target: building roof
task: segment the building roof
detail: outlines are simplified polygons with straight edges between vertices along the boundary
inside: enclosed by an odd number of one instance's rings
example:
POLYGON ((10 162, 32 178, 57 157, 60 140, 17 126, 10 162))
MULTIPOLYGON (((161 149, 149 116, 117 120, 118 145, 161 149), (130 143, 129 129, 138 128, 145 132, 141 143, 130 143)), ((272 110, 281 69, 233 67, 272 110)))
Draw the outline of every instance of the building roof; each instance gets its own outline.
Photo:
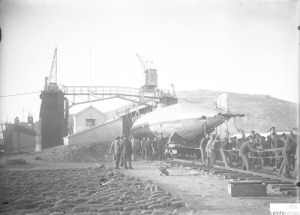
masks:
POLYGON ((106 115, 91 105, 87 107, 75 114, 73 115, 76 117, 82 113, 90 109, 93 109, 100 114, 104 116, 106 115))

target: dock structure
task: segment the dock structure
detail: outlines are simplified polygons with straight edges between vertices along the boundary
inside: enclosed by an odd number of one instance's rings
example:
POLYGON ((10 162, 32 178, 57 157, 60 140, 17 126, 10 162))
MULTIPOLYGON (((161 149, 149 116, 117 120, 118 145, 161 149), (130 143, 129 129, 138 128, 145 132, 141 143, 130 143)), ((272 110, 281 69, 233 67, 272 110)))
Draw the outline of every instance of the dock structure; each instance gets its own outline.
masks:
POLYGON ((114 86, 65 86, 59 87, 58 85, 46 82, 44 90, 41 93, 40 97, 42 101, 40 112, 41 126, 41 150, 55 146, 64 144, 63 138, 68 135, 68 127, 67 123, 69 115, 69 109, 77 105, 111 99, 122 99, 133 103, 134 104, 119 110, 117 116, 121 118, 122 131, 122 135, 129 135, 131 127, 136 119, 141 115, 151 112, 158 105, 168 106, 177 103, 178 100, 175 94, 165 90, 144 88, 145 87, 137 88, 114 86))

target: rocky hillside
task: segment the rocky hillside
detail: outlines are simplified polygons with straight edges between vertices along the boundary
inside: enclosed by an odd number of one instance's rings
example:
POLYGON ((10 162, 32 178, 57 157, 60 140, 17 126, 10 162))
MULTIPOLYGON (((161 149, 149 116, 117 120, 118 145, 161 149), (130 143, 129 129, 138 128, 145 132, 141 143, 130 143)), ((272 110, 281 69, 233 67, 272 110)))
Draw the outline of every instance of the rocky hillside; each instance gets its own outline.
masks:
MULTIPOLYGON (((240 128, 247 132, 253 129, 259 132, 268 132, 270 127, 275 126, 278 131, 287 131, 296 125, 297 113, 297 104, 290 102, 274 98, 269 96, 263 95, 257 95, 243 94, 228 92, 228 106, 229 110, 233 112, 244 113, 246 117, 236 119, 236 125, 240 128)), ((212 108, 215 104, 215 100, 218 92, 214 91, 204 90, 198 90, 194 91, 185 91, 178 93, 179 102, 197 102, 212 106, 212 108)), ((236 130, 234 126, 233 120, 230 120, 229 129, 232 133, 236 133, 236 130)))

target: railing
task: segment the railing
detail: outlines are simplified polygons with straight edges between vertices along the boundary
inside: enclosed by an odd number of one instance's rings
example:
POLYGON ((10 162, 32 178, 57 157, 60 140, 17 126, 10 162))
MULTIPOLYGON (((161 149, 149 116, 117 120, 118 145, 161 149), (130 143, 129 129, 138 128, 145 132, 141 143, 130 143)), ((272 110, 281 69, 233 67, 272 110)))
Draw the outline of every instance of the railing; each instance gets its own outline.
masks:
POLYGON ((64 86, 63 85, 62 90, 65 94, 66 95, 112 95, 141 97, 152 98, 173 97, 175 97, 174 93, 171 93, 171 91, 157 89, 153 90, 148 90, 137 88, 126 87, 116 86, 64 86))

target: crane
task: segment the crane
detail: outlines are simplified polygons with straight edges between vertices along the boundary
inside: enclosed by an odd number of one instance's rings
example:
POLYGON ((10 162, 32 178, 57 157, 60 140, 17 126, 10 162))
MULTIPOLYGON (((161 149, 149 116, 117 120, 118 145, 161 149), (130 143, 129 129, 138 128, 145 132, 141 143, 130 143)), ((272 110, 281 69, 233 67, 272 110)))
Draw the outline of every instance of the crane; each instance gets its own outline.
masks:
POLYGON ((55 50, 53 58, 50 72, 49 77, 45 77, 45 90, 51 91, 55 91, 58 90, 57 81, 57 48, 55 48, 55 50))
POLYGON ((153 61, 150 60, 138 53, 135 55, 137 56, 141 66, 142 67, 144 72, 145 72, 150 69, 155 69, 155 67, 153 61))
POLYGON ((153 92, 156 90, 157 86, 157 71, 152 61, 143 56, 138 53, 135 55, 137 56, 141 66, 143 69, 144 83, 140 90, 139 95, 140 93, 140 103, 144 103, 144 96, 146 92, 153 92))
POLYGON ((57 48, 55 48, 55 50, 54 54, 51 68, 49 78, 49 83, 53 84, 57 84, 57 48))

